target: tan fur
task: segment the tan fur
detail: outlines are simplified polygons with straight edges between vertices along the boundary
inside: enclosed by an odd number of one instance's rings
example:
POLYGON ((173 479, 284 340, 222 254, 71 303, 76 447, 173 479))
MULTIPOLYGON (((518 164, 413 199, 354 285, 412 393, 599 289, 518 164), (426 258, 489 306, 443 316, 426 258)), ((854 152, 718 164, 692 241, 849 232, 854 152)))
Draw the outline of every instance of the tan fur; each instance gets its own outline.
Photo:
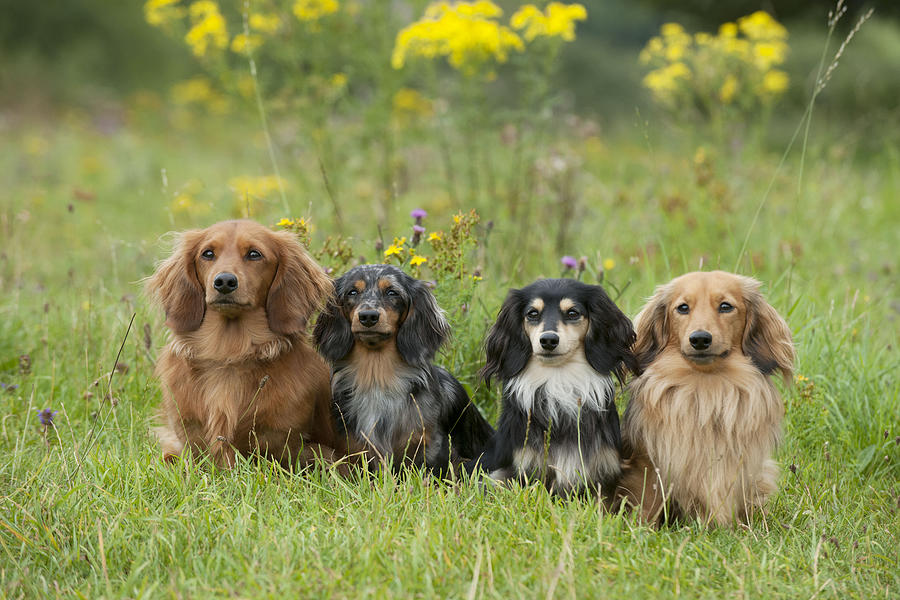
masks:
POLYGON ((794 350, 786 323, 758 292, 759 283, 749 278, 722 272, 686 274, 661 287, 636 318, 637 339, 635 349, 644 372, 630 384, 631 400, 623 425, 623 441, 627 457, 619 492, 633 505, 639 506, 644 519, 655 521, 667 503, 676 514, 687 514, 720 526, 746 519, 755 507, 761 507, 777 486, 778 469, 771 457, 779 440, 783 406, 778 391, 760 369, 779 370, 785 378, 790 378, 794 350), (692 331, 702 330, 712 333, 711 351, 717 358, 699 362, 690 359, 691 349, 688 339, 692 331), (716 309, 723 300, 734 306, 734 312, 720 312, 716 309), (690 314, 680 315, 675 308, 684 302, 690 306, 690 314))
POLYGON ((148 293, 164 307, 173 336, 161 352, 156 370, 162 385, 164 399, 160 410, 161 424, 157 432, 166 461, 190 451, 208 452, 219 467, 233 467, 235 453, 250 454, 258 452, 287 464, 299 460, 303 465, 319 454, 334 460, 334 432, 330 416, 329 369, 309 345, 304 325, 331 289, 328 278, 293 237, 249 221, 230 221, 182 234, 176 249, 147 282, 148 293), (235 273, 240 281, 232 296, 234 304, 222 305, 212 282, 221 271, 235 273), (262 253, 264 260, 245 260, 249 247, 262 253), (199 256, 206 249, 215 249, 216 261, 205 261, 199 256))

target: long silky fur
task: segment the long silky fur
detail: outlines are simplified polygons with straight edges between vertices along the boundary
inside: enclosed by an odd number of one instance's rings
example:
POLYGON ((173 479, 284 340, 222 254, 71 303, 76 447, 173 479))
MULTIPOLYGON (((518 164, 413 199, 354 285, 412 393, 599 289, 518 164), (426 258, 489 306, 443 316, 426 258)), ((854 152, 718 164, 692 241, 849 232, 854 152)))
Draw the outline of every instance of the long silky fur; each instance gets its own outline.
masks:
POLYGON ((667 309, 678 279, 659 287, 635 320, 638 337, 634 349, 643 373, 629 384, 630 398, 623 420, 624 473, 618 493, 638 509, 645 520, 656 523, 664 517, 694 517, 711 524, 724 525, 746 520, 777 489, 778 467, 771 458, 779 442, 784 409, 780 394, 768 376, 777 370, 787 382, 791 378, 794 353, 789 329, 784 321, 760 295, 758 280, 726 273, 712 274, 737 280, 747 311, 743 339, 713 371, 699 372, 685 360, 669 333, 670 321, 667 309))
POLYGON ((159 426, 155 429, 166 461, 191 451, 208 453, 219 467, 232 467, 235 454, 263 453, 288 466, 311 461, 317 454, 333 459, 334 432, 328 408, 330 397, 328 368, 311 347, 304 326, 311 313, 322 303, 331 283, 320 267, 308 256, 296 240, 248 221, 235 221, 183 233, 169 258, 159 264, 156 273, 145 282, 147 293, 164 308, 170 330, 169 341, 160 354, 156 368, 163 392, 159 426), (238 318, 226 318, 214 310, 206 310, 203 285, 198 279, 194 258, 209 231, 255 236, 278 256, 277 273, 269 287, 268 304, 250 308, 238 318), (285 293, 299 299, 294 304, 283 302, 285 293))

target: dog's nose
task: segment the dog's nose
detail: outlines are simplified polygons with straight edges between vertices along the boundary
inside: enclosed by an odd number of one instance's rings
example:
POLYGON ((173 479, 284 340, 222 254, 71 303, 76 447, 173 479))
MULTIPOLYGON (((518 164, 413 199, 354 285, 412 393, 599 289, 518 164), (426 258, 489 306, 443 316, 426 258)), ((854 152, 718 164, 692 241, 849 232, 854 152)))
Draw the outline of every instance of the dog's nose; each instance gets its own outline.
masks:
POLYGON ((222 272, 215 277, 214 284, 214 288, 219 292, 223 294, 229 294, 238 288, 238 279, 236 275, 226 272, 222 272))
POLYGON ((375 325, 379 320, 380 315, 377 310, 363 310, 358 313, 358 318, 361 324, 365 327, 371 327, 375 325))
POLYGON ((552 332, 546 332, 541 334, 539 341, 541 346, 544 350, 551 351, 557 347, 559 343, 559 337, 556 333, 552 332))
POLYGON ((710 347, 712 340, 712 334, 703 330, 699 330, 692 333, 689 337, 689 341, 692 347, 697 350, 705 350, 710 347))

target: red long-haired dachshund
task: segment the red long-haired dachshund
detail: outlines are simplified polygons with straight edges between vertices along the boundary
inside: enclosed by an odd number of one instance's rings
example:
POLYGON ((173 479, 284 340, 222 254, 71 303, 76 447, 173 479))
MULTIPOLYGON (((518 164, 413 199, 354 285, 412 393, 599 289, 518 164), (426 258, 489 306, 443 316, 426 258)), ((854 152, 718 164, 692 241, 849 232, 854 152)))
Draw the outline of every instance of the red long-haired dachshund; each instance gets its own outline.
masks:
POLYGON ((780 427, 784 410, 780 395, 768 376, 778 372, 789 382, 792 373, 794 353, 790 330, 782 317, 764 300, 754 279, 720 271, 688 273, 658 288, 636 319, 637 340, 634 348, 642 374, 630 383, 631 398, 623 419, 623 447, 627 458, 619 492, 633 505, 638 506, 645 521, 658 522, 668 506, 668 517, 692 516, 710 524, 723 525, 746 519, 754 507, 761 507, 777 485, 778 468, 771 457, 780 437, 780 427))
POLYGON ((156 370, 162 385, 161 425, 156 429, 166 461, 190 451, 208 453, 216 465, 226 468, 233 466, 236 452, 246 455, 260 453, 287 465, 306 465, 317 454, 333 459, 334 431, 330 415, 329 369, 308 343, 307 322, 332 290, 331 280, 290 233, 272 231, 250 220, 220 222, 206 229, 181 233, 174 251, 147 281, 147 292, 164 308, 171 338, 159 357, 156 370))

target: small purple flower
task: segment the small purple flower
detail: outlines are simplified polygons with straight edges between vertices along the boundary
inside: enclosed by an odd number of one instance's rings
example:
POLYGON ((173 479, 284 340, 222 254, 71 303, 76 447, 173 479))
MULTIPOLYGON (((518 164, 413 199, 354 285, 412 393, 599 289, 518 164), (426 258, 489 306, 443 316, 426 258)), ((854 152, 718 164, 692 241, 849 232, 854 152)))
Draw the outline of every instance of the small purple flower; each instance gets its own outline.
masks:
POLYGON ((578 265, 578 261, 572 256, 567 255, 562 257, 561 262, 563 266, 567 269, 575 269, 578 265))
POLYGON ((421 234, 425 232, 426 231, 425 227, 424 227, 420 225, 413 225, 413 231, 417 234, 421 234))
POLYGON ((41 424, 46 427, 51 427, 55 426, 54 417, 58 411, 55 411, 50 408, 46 408, 44 409, 36 411, 41 424))
POLYGON ((423 209, 418 208, 411 211, 410 216, 418 221, 419 221, 427 216, 427 212, 423 209))
POLYGON ((12 384, 0 383, 0 389, 1 389, 10 393, 14 392, 19 388, 18 384, 12 384))

